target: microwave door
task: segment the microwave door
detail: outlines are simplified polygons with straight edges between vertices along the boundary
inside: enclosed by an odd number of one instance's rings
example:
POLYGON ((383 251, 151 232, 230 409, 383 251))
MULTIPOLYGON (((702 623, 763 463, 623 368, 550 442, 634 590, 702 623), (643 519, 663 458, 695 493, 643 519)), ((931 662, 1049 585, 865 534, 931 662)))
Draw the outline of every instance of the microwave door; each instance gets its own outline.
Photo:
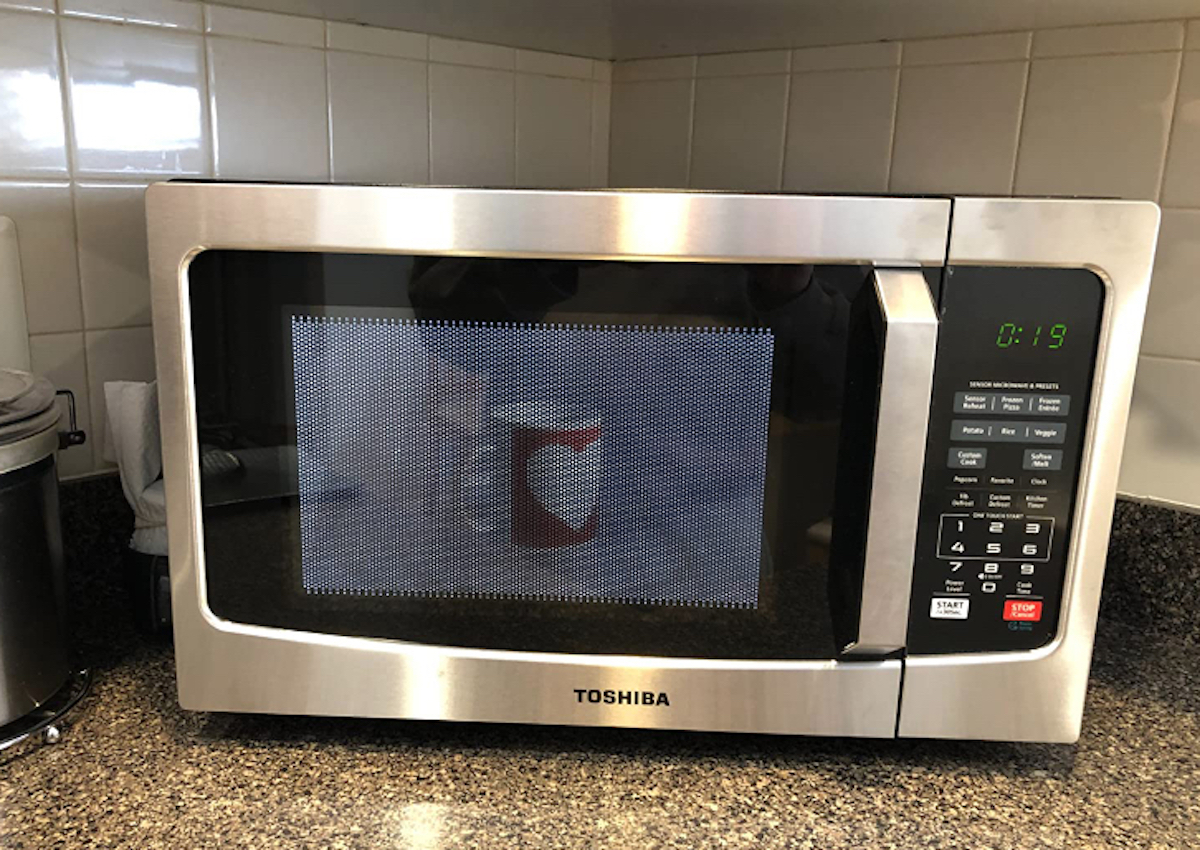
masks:
MULTIPOLYGON (((158 302, 184 324, 180 347, 164 340, 164 357, 185 354, 166 398, 175 424, 172 462, 191 483, 175 502, 193 513, 172 538, 192 555, 173 561, 181 702, 186 708, 893 737, 899 699, 909 564, 895 554, 903 545, 912 447, 919 465, 925 425, 902 402, 923 403, 918 350, 938 332, 920 270, 878 268, 844 258, 899 257, 936 266, 944 251, 944 231, 919 250, 885 250, 835 240, 875 213, 917 214, 944 229, 947 202, 769 199, 748 206, 736 234, 781 233, 780 214, 799 211, 786 252, 696 250, 697 258, 646 258, 597 247, 566 257, 555 244, 518 257, 485 241, 442 253, 402 241, 403 230, 351 231, 312 244, 279 225, 290 214, 327 222, 325 199, 379 195, 394 209, 426 210, 433 191, 335 189, 256 190, 266 230, 249 246, 203 205, 203 248, 160 272, 177 293, 158 302)), ((523 216, 532 202, 591 209, 609 197, 519 196, 523 216)), ((241 188, 168 186, 155 197, 229 196, 241 188)), ((739 198, 695 196, 686 209, 732 211, 739 198)), ((463 209, 508 199, 503 192, 455 195, 463 209)), ((622 194, 621 215, 659 197, 622 194)))
POLYGON ((928 385, 937 325, 922 272, 853 266, 645 264, 209 252, 191 266, 201 445, 237 463, 202 475, 209 606, 227 620, 323 633, 496 650, 784 661, 883 658, 904 647, 911 546, 926 424, 919 400, 928 385))

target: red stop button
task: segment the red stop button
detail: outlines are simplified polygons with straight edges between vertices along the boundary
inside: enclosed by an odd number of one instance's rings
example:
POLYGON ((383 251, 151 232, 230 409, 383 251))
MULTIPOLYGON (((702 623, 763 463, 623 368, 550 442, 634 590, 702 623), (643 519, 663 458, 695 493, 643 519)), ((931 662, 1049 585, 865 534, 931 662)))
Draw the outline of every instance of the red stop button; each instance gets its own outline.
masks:
POLYGON ((1016 599, 1007 599, 1004 606, 1003 619, 1007 621, 1023 621, 1036 622, 1041 620, 1043 602, 1039 601, 1016 599))

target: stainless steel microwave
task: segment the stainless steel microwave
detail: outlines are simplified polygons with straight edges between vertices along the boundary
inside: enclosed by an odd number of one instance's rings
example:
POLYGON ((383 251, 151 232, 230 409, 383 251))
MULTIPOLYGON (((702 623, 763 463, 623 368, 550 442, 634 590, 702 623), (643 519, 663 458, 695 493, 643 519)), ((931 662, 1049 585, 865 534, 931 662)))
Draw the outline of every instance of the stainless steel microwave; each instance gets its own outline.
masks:
POLYGON ((1154 204, 1120 201, 798 196, 645 191, 552 191, 177 182, 149 187, 147 200, 179 697, 186 709, 830 735, 1072 742, 1079 735, 1120 458, 1160 214, 1154 204))

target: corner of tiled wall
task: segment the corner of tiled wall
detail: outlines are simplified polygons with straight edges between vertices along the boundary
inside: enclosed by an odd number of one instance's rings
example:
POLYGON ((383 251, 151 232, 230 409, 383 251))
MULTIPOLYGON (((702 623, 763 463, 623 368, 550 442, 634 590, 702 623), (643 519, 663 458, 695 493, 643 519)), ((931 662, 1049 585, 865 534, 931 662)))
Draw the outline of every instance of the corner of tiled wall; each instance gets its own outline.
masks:
POLYGON ((60 453, 60 475, 75 476, 105 469, 103 383, 109 379, 152 379, 154 370, 142 191, 150 182, 179 176, 350 182, 475 184, 580 187, 606 185, 612 66, 608 62, 181 0, 58 0, 0 0, 0 212, 17 222, 33 369, 75 393, 81 426, 89 431, 89 443, 60 453))
POLYGON ((1200 49, 1200 21, 1159 21, 918 40, 618 62, 614 68, 611 159, 612 185, 808 191, 1050 195, 1077 195, 1155 200, 1163 206, 1163 223, 1120 487, 1122 493, 1154 501, 1200 507, 1200 309, 1200 49))

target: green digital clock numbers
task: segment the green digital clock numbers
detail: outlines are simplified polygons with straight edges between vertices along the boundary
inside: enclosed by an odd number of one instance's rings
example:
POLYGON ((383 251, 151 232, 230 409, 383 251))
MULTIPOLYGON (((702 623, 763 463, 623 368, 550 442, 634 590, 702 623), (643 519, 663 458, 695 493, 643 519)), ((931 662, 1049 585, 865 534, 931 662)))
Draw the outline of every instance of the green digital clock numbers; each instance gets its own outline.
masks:
POLYGON ((1009 348, 1023 345, 1027 347, 1041 347, 1056 351, 1064 346, 1067 333, 1067 324, 1059 323, 1048 326, 1040 325, 1021 326, 1011 322, 1006 322, 1000 325, 996 339, 996 347, 1001 348, 1009 348))

